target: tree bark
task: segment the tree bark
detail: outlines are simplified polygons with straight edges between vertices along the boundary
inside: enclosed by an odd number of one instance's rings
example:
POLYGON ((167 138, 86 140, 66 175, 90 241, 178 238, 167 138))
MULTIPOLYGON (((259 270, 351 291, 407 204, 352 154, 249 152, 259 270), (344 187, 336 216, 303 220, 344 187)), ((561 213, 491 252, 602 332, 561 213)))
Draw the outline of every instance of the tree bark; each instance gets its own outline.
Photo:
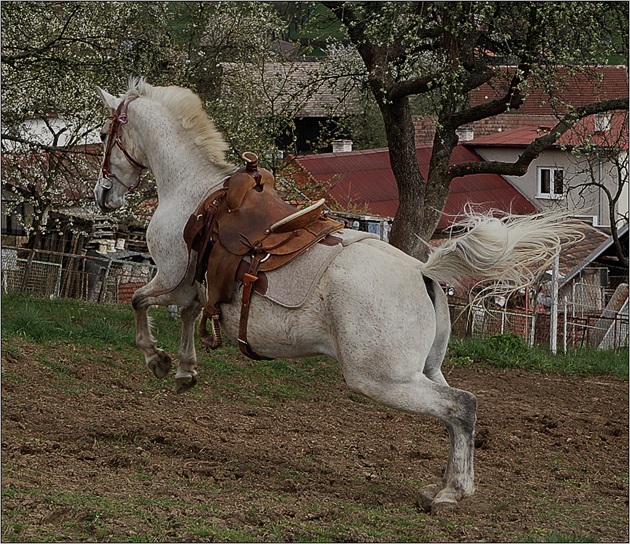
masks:
POLYGON ((391 168, 397 183, 399 198, 399 206, 395 216, 390 235, 390 243, 409 254, 418 257, 425 255, 426 251, 426 245, 422 240, 424 235, 420 227, 425 221, 425 207, 417 204, 425 202, 425 195, 426 183, 419 169, 415 144, 414 127, 407 97, 392 102, 378 101, 385 123, 391 168))

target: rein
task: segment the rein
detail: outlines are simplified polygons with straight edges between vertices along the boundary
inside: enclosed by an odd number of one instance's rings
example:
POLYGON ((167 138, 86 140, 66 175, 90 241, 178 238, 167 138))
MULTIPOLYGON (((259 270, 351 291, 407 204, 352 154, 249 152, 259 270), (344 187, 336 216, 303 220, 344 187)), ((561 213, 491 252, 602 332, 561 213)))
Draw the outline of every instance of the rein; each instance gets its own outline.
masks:
POLYGON ((115 181, 127 189, 130 193, 136 190, 140 184, 143 171, 148 168, 133 158, 125 148, 122 141, 122 126, 128 122, 127 112, 129 104, 140 96, 136 95, 121 102, 111 120, 108 137, 101 170, 103 179, 110 182, 109 186, 105 185, 101 182, 101 186, 106 189, 112 189, 111 180, 115 181), (130 186, 123 183, 110 169, 111 152, 116 144, 127 160, 134 168, 137 174, 137 181, 130 186))

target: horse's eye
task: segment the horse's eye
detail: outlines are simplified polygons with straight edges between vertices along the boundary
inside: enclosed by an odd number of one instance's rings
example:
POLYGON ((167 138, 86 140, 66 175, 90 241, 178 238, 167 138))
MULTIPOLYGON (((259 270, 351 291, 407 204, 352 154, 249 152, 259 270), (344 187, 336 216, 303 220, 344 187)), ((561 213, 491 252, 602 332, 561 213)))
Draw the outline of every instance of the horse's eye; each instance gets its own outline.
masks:
POLYGON ((100 134, 100 138, 103 143, 105 143, 106 140, 108 135, 106 132, 101 132, 100 134))

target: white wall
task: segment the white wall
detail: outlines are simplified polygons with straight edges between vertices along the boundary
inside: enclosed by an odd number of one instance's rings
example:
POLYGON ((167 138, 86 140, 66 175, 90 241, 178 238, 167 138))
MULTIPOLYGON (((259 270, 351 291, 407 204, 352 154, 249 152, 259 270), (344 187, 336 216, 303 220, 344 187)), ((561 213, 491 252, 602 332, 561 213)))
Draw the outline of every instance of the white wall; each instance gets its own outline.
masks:
MULTIPOLYGON (((69 142, 73 145, 84 145, 100 143, 100 127, 88 133, 78 142, 73 139, 71 143, 69 138, 75 138, 74 129, 66 127, 66 122, 58 118, 51 118, 47 120, 50 129, 43 120, 27 120, 22 125, 22 137, 27 140, 50 146, 54 144, 54 134, 59 134, 57 141, 57 146, 66 146, 69 142), (67 130, 62 129, 67 128, 67 130)), ((8 141, 2 142, 9 151, 16 149, 21 145, 14 142, 8 141)))
MULTIPOLYGON (((577 188, 579 184, 590 181, 586 172, 586 161, 576 165, 576 159, 559 149, 547 149, 536 159, 531 163, 526 174, 522 176, 503 176, 540 210, 557 209, 567 210, 576 215, 595 216, 595 226, 606 226, 610 225, 607 199, 597 187, 577 188), (541 197, 538 193, 538 167, 558 167, 564 169, 565 194, 563 198, 552 199, 541 197), (567 195, 566 187, 573 187, 567 195)), ((515 162, 522 152, 522 148, 480 147, 474 149, 482 158, 487 160, 515 162)), ((602 169, 604 182, 608 187, 615 183, 608 174, 611 165, 604 164, 602 169)), ((600 176, 599 168, 595 167, 593 171, 594 180, 598 180, 600 176)), ((625 202, 627 211, 627 198, 625 202)))

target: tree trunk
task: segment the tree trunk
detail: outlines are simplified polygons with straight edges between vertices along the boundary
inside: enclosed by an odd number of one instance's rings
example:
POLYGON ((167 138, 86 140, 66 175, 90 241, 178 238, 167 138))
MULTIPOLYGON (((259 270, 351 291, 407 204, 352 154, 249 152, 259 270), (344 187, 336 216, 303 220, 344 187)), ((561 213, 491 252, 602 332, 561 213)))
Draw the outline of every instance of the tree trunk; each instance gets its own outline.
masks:
POLYGON ((392 227, 390 243, 405 252, 424 261, 428 252, 427 242, 431 239, 441 217, 450 191, 451 177, 448 173, 451 155, 458 141, 457 136, 454 129, 446 127, 436 130, 429 168, 429 178, 425 180, 419 169, 415 143, 414 126, 407 97, 392 102, 388 101, 380 105, 385 122, 391 167, 397 184, 399 196, 399 206, 392 227))
POLYGON ((408 254, 421 259, 425 257, 427 248, 424 242, 426 233, 422 231, 422 226, 425 220, 425 207, 416 204, 424 201, 426 184, 418 165, 415 143, 414 127, 407 97, 392 102, 384 101, 379 104, 385 123, 391 167, 397 184, 399 196, 399 206, 394 219, 390 236, 390 243, 408 254))
POLYGON ((421 226, 421 230, 428 241, 432 237, 441 217, 449 195, 452 178, 448 172, 452 154, 458 142, 458 138, 453 127, 449 127, 441 124, 435 133, 425 193, 425 209, 424 220, 421 226))

